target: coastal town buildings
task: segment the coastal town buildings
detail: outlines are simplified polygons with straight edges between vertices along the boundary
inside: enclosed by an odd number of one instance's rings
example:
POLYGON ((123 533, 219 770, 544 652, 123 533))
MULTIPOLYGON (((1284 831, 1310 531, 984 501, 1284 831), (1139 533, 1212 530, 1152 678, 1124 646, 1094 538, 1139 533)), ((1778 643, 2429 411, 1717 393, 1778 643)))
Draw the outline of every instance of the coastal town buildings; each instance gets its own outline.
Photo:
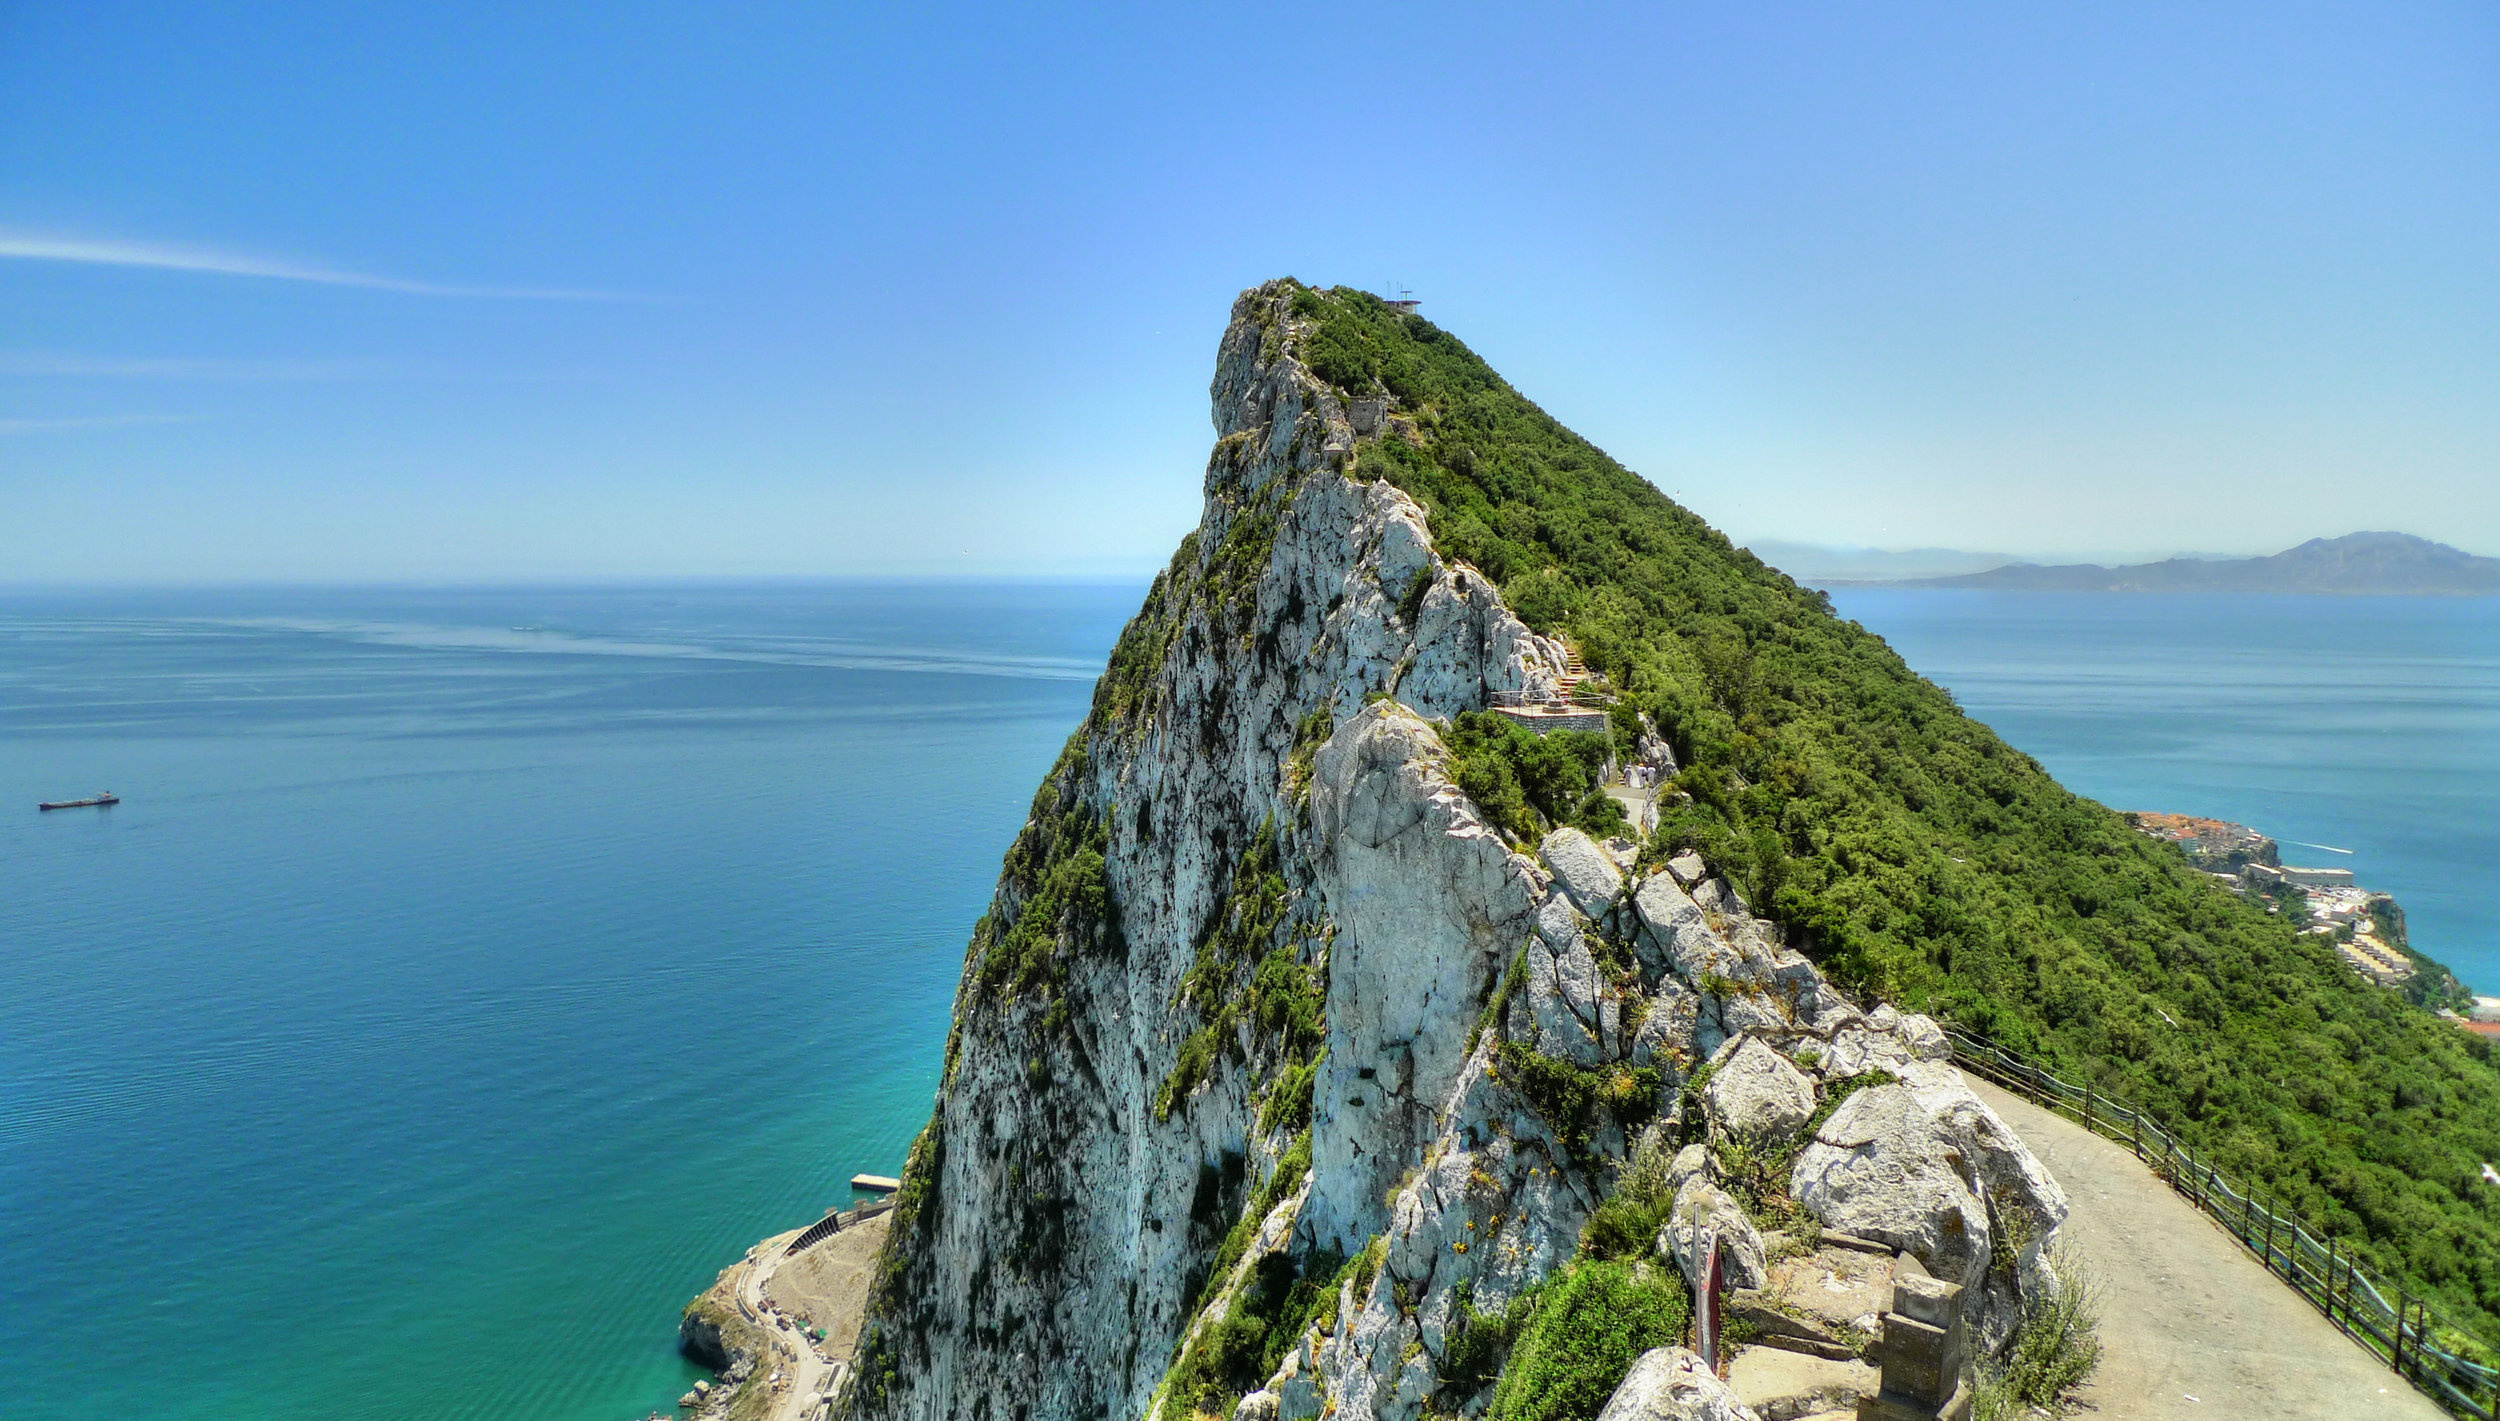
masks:
MULTIPOLYGON (((2177 847, 2195 864, 2236 892, 2250 893, 2290 907, 2305 918, 2307 932, 2331 938, 2340 958, 2364 979, 2397 988, 2415 979, 2422 969, 2403 939, 2403 915, 2391 896, 2358 886, 2352 869, 2282 864, 2276 842, 2246 825, 2185 815, 2131 811, 2126 817, 2140 831, 2177 847)), ((2500 1009, 2491 1018, 2500 1024, 2500 1009)))

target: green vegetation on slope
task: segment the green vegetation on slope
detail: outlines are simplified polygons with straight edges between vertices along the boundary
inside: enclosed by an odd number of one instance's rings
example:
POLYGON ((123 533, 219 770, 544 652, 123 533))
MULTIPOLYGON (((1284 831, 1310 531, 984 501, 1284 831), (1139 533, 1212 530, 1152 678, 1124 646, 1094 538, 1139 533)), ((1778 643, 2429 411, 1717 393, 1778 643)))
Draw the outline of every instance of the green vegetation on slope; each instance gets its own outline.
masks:
POLYGON ((1233 870, 1230 889, 1218 909, 1176 996, 1174 1008, 1193 1008, 1203 1023, 1185 1039, 1155 1101, 1155 1116, 1161 1122, 1205 1079, 1223 1056, 1243 1057, 1240 1023, 1246 1018, 1271 1042, 1285 1069, 1277 1085, 1290 1089, 1299 1080, 1300 1102, 1271 1097, 1262 1115, 1262 1129, 1308 1124, 1311 1068, 1323 1043, 1324 985, 1306 958, 1305 942, 1324 935, 1324 925, 1285 922, 1289 891, 1280 874, 1273 823, 1265 825, 1233 870))
POLYGON ((1458 716, 1446 740, 1454 758, 1454 779, 1481 811, 1514 840, 1534 843, 1552 826, 1570 824, 1601 837, 1625 832, 1628 824, 1621 804, 1600 790, 1599 772, 1612 751, 1607 735, 1564 730, 1540 737, 1508 718, 1488 712, 1470 712, 1458 716))
MULTIPOLYGON (((1010 913, 985 915, 975 926, 972 947, 982 988, 1009 996, 1039 991, 1056 998, 1066 982, 1066 950, 1086 947, 1124 956, 1117 913, 1113 911, 1105 855, 1109 828, 1074 792, 1085 762, 1081 730, 1069 743, 1036 795, 1028 820, 1006 855, 1002 885, 1010 913)), ((1064 1016, 1054 1011, 1052 1026, 1061 1024, 1064 1016)))
POLYGON ((1598 1414, 1637 1358, 1649 1349, 1682 1344, 1691 1316, 1688 1291, 1681 1276, 1649 1262, 1627 1263, 1581 1258, 1518 1297, 1499 1315, 1477 1314, 1470 1298, 1460 1298, 1459 1317, 1443 1361, 1443 1384, 1465 1393, 1499 1377, 1487 1415, 1491 1421, 1589 1421, 1598 1414))
POLYGON ((1982 1030, 2152 1109, 2220 1163, 2344 1239, 2372 1268, 2431 1294, 2488 1329, 2500 1315, 2500 1203, 2478 1177, 2483 1160, 2500 1160, 2500 1082, 2486 1045, 2354 976, 2327 947, 2225 891, 2103 807, 2072 795, 1816 594, 1761 563, 1523 398, 1453 337, 1364 293, 1298 291, 1305 363, 1350 395, 1391 395, 1420 428, 1419 446, 1393 436, 1363 443, 1350 472, 1389 480, 1427 506, 1439 551, 1482 570, 1532 628, 1562 636, 1667 733, 1685 767, 1676 784, 1691 800, 1668 813, 1650 853, 1698 847, 1844 985, 1982 1030))
MULTIPOLYGON (((1165 1383, 1159 1421, 1187 1421, 1190 1416, 1228 1417, 1242 1396, 1263 1385, 1313 1323, 1336 1315, 1340 1285, 1356 1264, 1325 1248, 1305 1254, 1288 1249, 1261 1256, 1229 1300, 1223 1316, 1193 1339, 1185 1336, 1165 1383)), ((1226 1286, 1270 1213, 1310 1177, 1311 1139, 1306 1128, 1287 1150, 1264 1186, 1250 1199, 1213 1259, 1206 1279, 1209 1289, 1226 1286)))

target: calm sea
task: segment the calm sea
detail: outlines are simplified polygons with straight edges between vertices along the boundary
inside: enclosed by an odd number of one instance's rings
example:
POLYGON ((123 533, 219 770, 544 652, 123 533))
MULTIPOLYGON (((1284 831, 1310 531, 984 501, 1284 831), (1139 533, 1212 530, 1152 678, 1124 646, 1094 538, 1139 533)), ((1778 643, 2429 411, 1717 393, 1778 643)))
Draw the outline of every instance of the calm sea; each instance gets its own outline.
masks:
POLYGON ((0 598, 0 1336, 0 1418, 499 1418, 612 1421, 668 1409, 699 1372, 674 1355, 675 1311, 752 1242, 846 1201, 853 1172, 893 1173, 929 1109, 962 949, 1038 780, 1086 708, 1092 679, 1142 587, 780 587, 0 598), (37 814, 35 802, 112 788, 120 807, 37 814))
MULTIPOLYGON (((0 1417, 627 1419, 670 1404, 698 1373, 673 1354, 676 1309, 751 1242, 845 1200, 852 1172, 892 1172, 928 1109, 962 947, 1040 774, 1083 713, 1093 674, 1143 587, 779 585, 543 591, 0 595, 0 1333, 16 1340, 0 1417), (33 802, 111 787, 119 808, 38 815, 33 802)), ((2356 854, 2301 850, 2400 894, 2421 945, 2486 987, 2500 987, 2500 922, 2488 884, 2500 833, 2500 601, 2200 600, 1848 591, 1835 600, 2072 785, 2111 804, 2217 813, 2356 854)))

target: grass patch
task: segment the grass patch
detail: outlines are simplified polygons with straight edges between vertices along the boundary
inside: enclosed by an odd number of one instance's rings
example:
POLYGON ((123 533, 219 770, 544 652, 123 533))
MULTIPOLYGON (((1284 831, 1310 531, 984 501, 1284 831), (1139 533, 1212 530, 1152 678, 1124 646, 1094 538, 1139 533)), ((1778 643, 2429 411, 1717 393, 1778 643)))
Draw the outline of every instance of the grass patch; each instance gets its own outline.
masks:
POLYGON ((2074 1393, 2099 1365, 2102 1347, 2097 1337, 2099 1302, 2097 1285, 2062 1250, 2052 1254, 2050 1268, 2062 1282, 2054 1298, 2026 1298, 2015 1335, 1998 1361, 1983 1365, 1974 1397, 1974 1421, 2009 1421, 2035 1410, 2061 1416, 2072 1410, 2074 1393))
POLYGON ((1593 1069, 1534 1051, 1511 1041, 1503 1041, 1498 1052, 1498 1077, 1520 1094, 1573 1153, 1585 1155, 1593 1132, 1608 1119, 1629 1132, 1655 1117, 1665 1078, 1653 1067, 1634 1067, 1619 1064, 1593 1069))
POLYGON ((1510 1334, 1495 1393, 1486 1414, 1490 1421, 1593 1421, 1636 1359, 1650 1349, 1682 1342, 1691 1317, 1683 1280, 1646 1263, 1582 1260, 1572 1263, 1506 1310, 1501 1327, 1510 1334))

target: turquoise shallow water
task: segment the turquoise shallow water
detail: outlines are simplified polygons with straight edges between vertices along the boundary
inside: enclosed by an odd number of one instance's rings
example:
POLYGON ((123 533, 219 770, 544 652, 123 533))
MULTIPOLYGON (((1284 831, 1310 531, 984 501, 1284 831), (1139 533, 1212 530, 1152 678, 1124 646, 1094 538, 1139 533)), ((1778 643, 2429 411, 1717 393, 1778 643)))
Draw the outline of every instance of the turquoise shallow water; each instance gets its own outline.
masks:
MULTIPOLYGON (((697 1373, 673 1354, 675 1310, 748 1244, 843 1200, 850 1173, 892 1170, 929 1108, 962 947, 1038 778, 1083 712, 1095 670, 1143 588, 785 585, 556 591, 0 595, 0 1330, 16 1347, 0 1378, 0 1417, 626 1419, 669 1404, 697 1373), (113 787, 128 799, 110 812, 34 813, 34 801, 113 787)), ((2213 812, 2357 852, 2351 866, 2404 899, 2419 942, 2482 986, 2500 989, 2500 924, 2488 873, 2500 846, 2500 601, 2230 600, 1845 591, 1836 601, 2072 785, 2112 804, 2213 812)))
POLYGON ((0 1417, 625 1418, 668 1406, 698 1373, 673 1354, 675 1309, 757 1237, 813 1219, 860 1169, 893 1172, 928 1109, 962 947, 1037 781, 1073 725, 1138 587, 784 588, 569 592, 208 594, 0 600, 0 1327, 14 1353, 0 1373, 0 1417), (36 814, 34 802, 107 787, 127 797, 119 808, 36 814))

